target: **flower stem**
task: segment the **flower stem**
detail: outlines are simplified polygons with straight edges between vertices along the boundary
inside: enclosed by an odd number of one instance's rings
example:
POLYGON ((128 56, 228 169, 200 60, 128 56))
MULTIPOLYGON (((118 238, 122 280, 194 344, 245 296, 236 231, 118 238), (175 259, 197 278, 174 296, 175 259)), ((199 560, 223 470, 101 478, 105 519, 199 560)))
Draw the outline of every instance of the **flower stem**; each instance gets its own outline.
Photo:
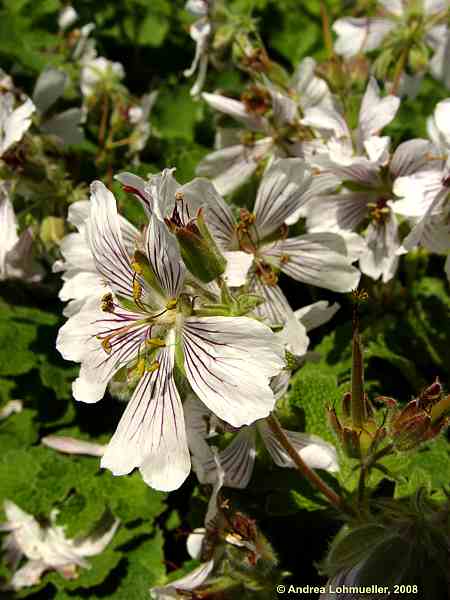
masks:
POLYGON ((278 420, 273 413, 266 419, 268 425, 278 441, 286 451, 294 463, 296 467, 308 481, 324 495, 332 505, 336 507, 339 511, 352 515, 355 513, 335 491, 331 489, 319 475, 307 466, 290 442, 283 430, 278 420))

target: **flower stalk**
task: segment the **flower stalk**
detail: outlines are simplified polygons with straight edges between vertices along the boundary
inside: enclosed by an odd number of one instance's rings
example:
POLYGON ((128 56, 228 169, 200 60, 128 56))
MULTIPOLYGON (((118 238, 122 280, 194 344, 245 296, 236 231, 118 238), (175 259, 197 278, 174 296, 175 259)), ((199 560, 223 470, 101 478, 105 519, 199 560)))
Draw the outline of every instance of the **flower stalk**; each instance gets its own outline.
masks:
POLYGON ((341 512, 351 515, 353 515, 353 509, 347 505, 343 498, 328 486, 326 483, 315 471, 308 467, 298 453, 291 444, 283 430, 276 416, 272 413, 266 420, 268 425, 278 441, 286 451, 294 463, 296 467, 307 480, 326 497, 329 502, 341 512))

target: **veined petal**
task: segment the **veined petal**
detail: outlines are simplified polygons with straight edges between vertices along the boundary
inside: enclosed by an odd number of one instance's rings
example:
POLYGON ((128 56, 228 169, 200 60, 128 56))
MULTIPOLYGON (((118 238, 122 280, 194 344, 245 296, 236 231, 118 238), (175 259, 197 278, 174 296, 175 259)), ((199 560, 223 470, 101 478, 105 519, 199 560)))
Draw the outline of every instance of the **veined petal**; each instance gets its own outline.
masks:
POLYGON ((122 475, 130 472, 134 467, 139 467, 144 480, 150 486, 159 490, 168 491, 179 488, 190 472, 190 462, 182 404, 173 378, 174 356, 174 346, 168 346, 160 351, 156 357, 159 367, 151 373, 145 373, 139 382, 101 461, 101 467, 110 469, 114 475, 122 475))
POLYGON ((179 597, 177 591, 190 591, 195 589, 204 584, 206 580, 213 570, 214 565, 214 561, 210 560, 209 562, 203 563, 189 574, 162 587, 154 587, 150 589, 150 595, 153 600, 173 600, 179 597))
MULTIPOLYGON (((330 472, 335 472, 339 470, 336 450, 333 445, 326 442, 318 436, 285 430, 283 430, 290 442, 304 462, 311 468, 318 468, 326 470, 330 472)), ((287 468, 294 468, 295 466, 292 460, 276 438, 265 421, 260 421, 257 425, 260 434, 269 453, 277 466, 287 468)))
POLYGON ((393 155, 390 162, 389 168, 394 178, 409 175, 427 166, 427 156, 431 155, 434 146, 427 140, 423 139, 413 139, 402 143, 398 146, 393 155))
POLYGON ((307 216, 307 227, 309 231, 330 231, 342 229, 351 231, 359 226, 367 216, 368 212, 367 204, 373 199, 373 195, 369 192, 352 192, 319 197, 313 202, 308 205, 307 216))
POLYGON ((255 437, 255 430, 252 425, 251 427, 245 427, 237 434, 229 445, 224 450, 219 453, 219 459, 221 467, 224 472, 224 486, 241 489, 247 487, 253 472, 254 464, 256 456, 255 437))
POLYGON ((151 216, 153 209, 153 199, 148 186, 148 182, 139 176, 128 172, 123 172, 113 177, 122 184, 125 190, 134 194, 142 204, 148 216, 151 216))
POLYGON ((312 176, 304 160, 296 158, 289 158, 274 161, 266 171, 258 190, 254 211, 256 218, 255 224, 257 228, 260 240, 278 229, 301 205, 303 196, 312 183, 312 176))
POLYGON ((399 259, 397 252, 400 245, 398 234, 397 220, 392 212, 384 224, 380 224, 370 223, 366 233, 367 248, 367 252, 360 257, 359 264, 361 271, 376 280, 381 276, 384 283, 390 281, 395 274, 398 265, 399 259))
POLYGON ((283 326, 287 320, 290 312, 292 310, 284 294, 278 285, 266 285, 261 279, 255 275, 252 280, 250 286, 252 291, 263 298, 265 302, 255 308, 255 314, 270 326, 283 326))
POLYGON ((111 192, 99 181, 91 183, 91 209, 90 218, 87 222, 87 235, 97 270, 105 279, 114 291, 123 296, 133 299, 133 282, 136 275, 131 266, 130 258, 124 244, 115 198, 111 192))
POLYGON ((59 331, 56 344, 58 350, 65 359, 82 363, 79 376, 72 386, 75 399, 86 402, 96 402, 103 397, 107 384, 117 370, 137 357, 140 346, 144 343, 148 333, 148 324, 140 324, 141 314, 131 312, 117 307, 114 313, 107 313, 100 310, 97 299, 93 298, 87 301, 80 312, 69 318, 59 331))
POLYGON ((340 292, 348 292, 357 287, 360 277, 360 272, 351 265, 351 258, 346 255, 347 252, 345 242, 341 236, 333 233, 313 233, 277 242, 270 246, 265 246, 261 251, 267 259, 276 258, 280 269, 289 276, 299 281, 340 292))
POLYGON ((185 215, 192 217, 201 206, 205 212, 205 220, 218 244, 223 248, 229 248, 235 237, 235 220, 231 209, 217 191, 215 187, 209 180, 202 178, 195 178, 193 181, 181 187, 179 191, 186 200, 186 204, 191 211, 191 215, 185 215))
POLYGON ((153 216, 147 229, 146 244, 148 257, 154 271, 162 288, 169 298, 176 298, 181 290, 184 280, 186 270, 181 260, 180 254, 177 242, 173 235, 168 230, 164 223, 155 216, 153 216))
POLYGON ((220 418, 236 427, 252 423, 257 419, 267 416, 273 408, 275 400, 269 385, 270 378, 278 373, 284 367, 284 349, 267 326, 246 317, 216 317, 202 318, 188 317, 184 323, 182 335, 186 376, 193 390, 206 406, 220 418))
POLYGON ((250 129, 257 131, 263 131, 267 128, 267 123, 265 118, 247 112, 244 103, 222 95, 218 94, 203 93, 202 98, 213 108, 236 119, 250 129))
POLYGON ((350 139, 350 133, 346 122, 343 116, 334 107, 326 106, 315 106, 305 110, 305 116, 301 121, 303 125, 311 127, 325 132, 332 133, 337 139, 344 138, 350 139))
POLYGON ((319 301, 310 305, 309 305, 295 311, 296 318, 299 319, 307 331, 314 329, 328 322, 336 313, 340 307, 339 303, 334 303, 331 305, 326 301, 319 301))

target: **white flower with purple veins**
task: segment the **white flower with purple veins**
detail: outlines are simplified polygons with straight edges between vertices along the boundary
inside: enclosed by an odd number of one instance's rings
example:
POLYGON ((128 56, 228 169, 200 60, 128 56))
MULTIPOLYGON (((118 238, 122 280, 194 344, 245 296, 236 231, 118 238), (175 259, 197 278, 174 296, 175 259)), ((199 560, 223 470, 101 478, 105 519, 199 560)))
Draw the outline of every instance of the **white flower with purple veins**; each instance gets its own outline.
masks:
POLYGON ((115 521, 109 529, 98 534, 94 532, 89 536, 78 539, 70 539, 66 537, 63 527, 56 525, 57 511, 51 512, 49 525, 42 526, 33 516, 27 513, 10 500, 5 500, 3 506, 8 521, 0 525, 0 531, 8 533, 2 544, 8 566, 14 573, 11 580, 3 589, 19 590, 39 583, 41 577, 45 572, 55 570, 68 579, 77 578, 77 568, 90 568, 89 563, 84 559, 100 554, 111 541, 119 525, 119 521, 115 521), (23 557, 27 561, 20 567, 23 557))
POLYGON ((43 272, 39 265, 34 261, 32 253, 33 233, 30 227, 23 231, 20 236, 17 234, 18 225, 10 198, 8 188, 6 183, 0 181, 0 281, 12 278, 19 278, 31 282, 36 282, 42 279, 43 272))
MULTIPOLYGON (((346 244, 339 234, 328 232, 313 233, 289 238, 285 221, 304 203, 310 199, 312 176, 301 159, 292 158, 275 161, 267 170, 259 187, 253 213, 241 208, 239 219, 235 219, 230 207, 217 195, 210 209, 205 212, 207 221, 219 245, 228 260, 228 282, 231 287, 239 287, 250 281, 250 289, 266 301, 254 311, 271 326, 282 326, 292 319, 292 310, 277 283, 279 271, 298 281, 340 292, 346 292, 357 287, 361 273, 351 265, 353 258, 348 256, 346 244)), ((287 348, 295 354, 302 354, 308 341, 304 329, 295 318, 298 333, 290 338, 295 342, 287 348)))
MULTIPOLYGON (((217 455, 224 473, 224 486, 238 488, 245 488, 248 484, 253 472, 256 455, 256 441, 258 436, 277 466, 285 468, 295 468, 294 463, 279 442, 264 419, 258 421, 253 425, 236 430, 219 424, 211 435, 208 426, 211 418, 211 413, 203 404, 196 399, 191 397, 185 404, 185 409, 188 432, 188 438, 192 454, 193 466, 198 478, 201 483, 214 483, 216 479, 216 466, 213 451, 204 439, 210 438, 217 433, 217 429, 224 431, 237 431, 236 435, 230 444, 217 455)), ((315 435, 284 430, 291 444, 305 463, 311 468, 319 468, 332 472, 339 471, 336 448, 315 435)))
POLYGON ((425 0, 418 2, 411 0, 377 0, 380 7, 380 16, 359 18, 345 17, 337 20, 333 25, 333 29, 338 37, 335 44, 335 51, 346 58, 354 56, 361 52, 369 52, 378 48, 387 49, 397 52, 399 61, 402 51, 417 44, 417 41, 428 46, 434 53, 429 63, 429 68, 433 76, 443 81, 450 88, 450 68, 449 64, 450 42, 450 31, 448 27, 449 6, 447 0, 425 0))
POLYGON ((253 174, 264 159, 276 157, 303 156, 303 140, 313 139, 311 133, 300 124, 300 117, 306 109, 315 106, 332 106, 331 94, 325 81, 315 76, 314 72, 316 64, 312 58, 307 57, 299 65, 290 82, 287 90, 280 90, 266 78, 264 86, 251 86, 243 95, 242 102, 217 94, 202 94, 203 99, 214 109, 233 118, 247 129, 233 128, 221 131, 217 141, 218 149, 201 161, 197 169, 197 174, 211 178, 218 191, 223 195, 230 193, 242 184, 253 174), (286 133, 282 141, 279 134, 281 128, 286 133), (272 108, 272 117, 263 116, 272 108))
POLYGON ((326 143, 315 147, 308 160, 321 172, 334 175, 341 184, 340 192, 317 197, 306 208, 308 229, 312 232, 322 230, 344 232, 365 232, 366 249, 362 251, 359 261, 361 271, 374 279, 382 278, 383 282, 389 281, 395 274, 398 263, 397 251, 400 246, 397 221, 390 201, 395 198, 393 191, 393 183, 396 178, 413 172, 424 161, 430 146, 425 140, 412 140, 402 144, 390 155, 390 137, 379 137, 379 131, 393 120, 399 106, 399 99, 391 95, 381 98, 377 83, 371 78, 361 104, 358 128, 355 132, 350 131, 343 116, 339 111, 312 109, 306 112, 304 122, 320 131, 326 143))
POLYGON ((197 300, 184 293, 186 270, 180 258, 177 242, 158 217, 151 217, 142 249, 131 258, 124 244, 114 196, 98 181, 92 185, 91 211, 87 231, 87 237, 98 272, 108 283, 112 291, 104 296, 101 303, 90 301, 60 329, 56 346, 65 358, 82 363, 79 377, 73 384, 74 399, 91 403, 101 400, 111 377, 128 378, 138 384, 102 459, 101 466, 108 468, 116 475, 126 474, 138 466, 146 482, 157 489, 172 490, 180 486, 191 470, 187 445, 182 404, 174 379, 174 370, 185 376, 195 394, 217 415, 234 426, 249 424, 269 414, 275 401, 269 382, 284 366, 284 351, 282 345, 267 326, 248 317, 202 316, 201 308, 194 308, 197 300))
MULTIPOLYGON (((428 145, 425 140, 414 140, 409 143, 422 144, 427 151, 422 156, 422 161, 417 161, 415 168, 410 170, 408 174, 397 179, 394 184, 394 191, 401 199, 396 202, 392 203, 392 209, 399 214, 408 219, 412 226, 411 232, 403 241, 401 252, 410 250, 418 245, 424 246, 432 252, 443 254, 448 254, 450 246, 450 98, 438 103, 433 116, 428 119, 428 133, 431 141, 428 145)), ((450 259, 447 259, 446 268, 447 276, 450 270, 450 259)))
MULTIPOLYGON (((69 207, 68 216, 68 222, 77 228, 77 232, 71 233, 64 237, 60 244, 62 259, 55 262, 53 266, 53 272, 62 272, 63 285, 59 293, 59 298, 64 302, 69 302, 63 313, 67 317, 71 316, 80 310, 87 300, 94 298, 98 303, 103 295, 110 291, 108 282, 98 271, 95 265, 94 257, 88 242, 87 235, 88 223, 90 212, 90 201, 80 201, 74 203, 69 207)), ((119 215, 119 220, 122 238, 128 252, 132 254, 136 246, 141 243, 141 236, 138 230, 123 217, 119 215)))
POLYGON ((31 116, 35 111, 35 107, 33 103, 28 97, 23 104, 14 109, 14 96, 10 93, 0 94, 0 158, 16 143, 20 141, 25 133, 29 128, 31 124, 31 116))

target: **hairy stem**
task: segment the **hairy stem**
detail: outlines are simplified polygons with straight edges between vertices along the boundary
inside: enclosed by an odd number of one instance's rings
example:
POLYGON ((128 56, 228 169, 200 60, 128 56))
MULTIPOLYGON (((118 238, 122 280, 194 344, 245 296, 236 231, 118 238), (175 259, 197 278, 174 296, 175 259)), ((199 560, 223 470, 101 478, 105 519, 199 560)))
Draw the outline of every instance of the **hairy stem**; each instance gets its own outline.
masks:
POLYGON ((280 425, 278 420, 273 413, 265 420, 279 442, 286 451, 294 463, 296 467, 308 481, 324 495, 332 505, 342 512, 353 515, 353 511, 335 491, 331 489, 321 477, 314 471, 307 466, 290 442, 280 425))

